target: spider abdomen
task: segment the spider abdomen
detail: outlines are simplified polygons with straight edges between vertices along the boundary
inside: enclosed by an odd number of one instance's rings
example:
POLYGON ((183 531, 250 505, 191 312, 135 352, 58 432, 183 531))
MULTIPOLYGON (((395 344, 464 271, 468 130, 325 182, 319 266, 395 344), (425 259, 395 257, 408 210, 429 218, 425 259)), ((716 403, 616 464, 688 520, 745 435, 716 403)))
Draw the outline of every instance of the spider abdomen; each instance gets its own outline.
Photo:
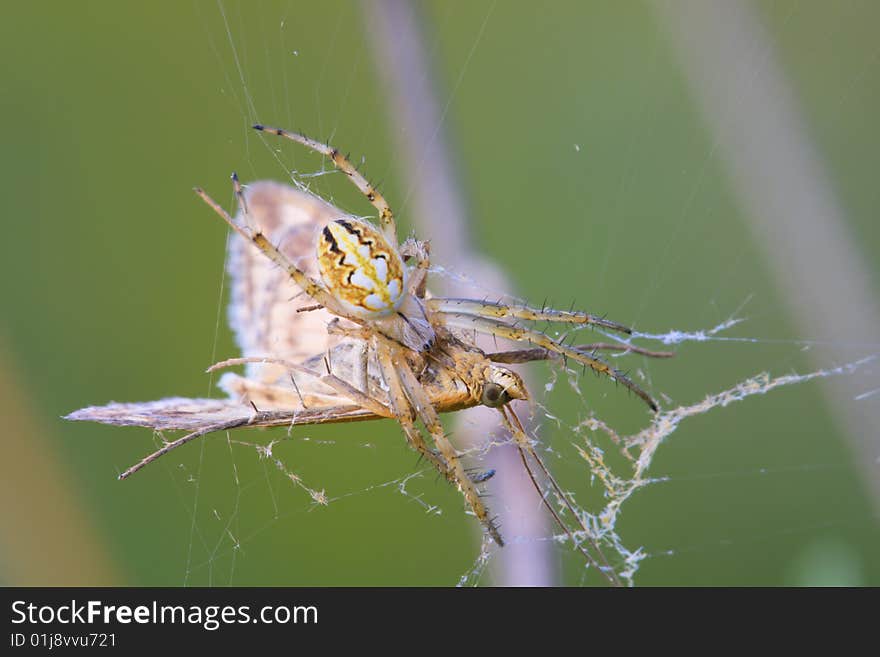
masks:
POLYGON ((405 269, 398 251, 391 247, 382 234, 368 223, 350 218, 330 222, 323 229, 319 238, 317 248, 318 263, 322 279, 331 294, 356 315, 367 318, 387 316, 397 310, 403 298, 405 269))

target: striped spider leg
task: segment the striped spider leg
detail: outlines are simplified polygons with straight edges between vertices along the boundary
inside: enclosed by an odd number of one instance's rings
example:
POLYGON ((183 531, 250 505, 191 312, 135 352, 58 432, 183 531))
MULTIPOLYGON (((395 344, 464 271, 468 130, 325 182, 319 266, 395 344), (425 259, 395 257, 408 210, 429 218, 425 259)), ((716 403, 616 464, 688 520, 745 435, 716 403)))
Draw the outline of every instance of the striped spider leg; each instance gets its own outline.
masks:
MULTIPOLYGON (((632 332, 629 328, 601 317, 582 312, 556 310, 547 308, 537 309, 526 306, 456 298, 433 298, 426 302, 430 310, 438 314, 446 325, 465 330, 470 330, 517 342, 526 342, 544 351, 579 363, 622 384, 639 397, 656 413, 659 409, 653 398, 636 384, 624 373, 611 366, 595 354, 595 345, 589 350, 582 347, 565 345, 562 340, 556 340, 544 333, 520 324, 518 320, 539 321, 597 327, 628 335, 632 332)), ((646 351, 626 345, 621 345, 620 351, 646 351)))
POLYGON ((257 131, 264 131, 296 142, 312 150, 331 158, 335 166, 345 174, 379 212, 379 218, 383 233, 387 241, 395 245, 399 243, 393 213, 388 203, 378 190, 357 170, 347 157, 343 155, 336 148, 309 138, 303 135, 278 128, 274 128, 257 124, 252 126, 257 131))

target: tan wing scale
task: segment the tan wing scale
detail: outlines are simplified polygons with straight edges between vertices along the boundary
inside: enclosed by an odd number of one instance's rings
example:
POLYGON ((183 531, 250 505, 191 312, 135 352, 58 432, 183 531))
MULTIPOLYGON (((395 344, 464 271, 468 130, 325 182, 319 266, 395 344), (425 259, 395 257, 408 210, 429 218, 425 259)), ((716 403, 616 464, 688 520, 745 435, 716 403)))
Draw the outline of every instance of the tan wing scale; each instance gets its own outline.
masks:
MULTIPOLYGON (((297 310, 314 305, 288 275, 247 242, 234 236, 229 241, 228 270, 231 281, 231 297, 228 313, 229 322, 244 357, 273 356, 294 363, 300 363, 331 348, 340 339, 328 335, 326 326, 335 317, 322 308, 301 313, 297 310)), ((319 278, 316 247, 321 231, 329 222, 349 216, 341 210, 313 195, 286 185, 270 181, 259 181, 247 186, 243 192, 248 211, 247 220, 253 228, 257 228, 283 253, 313 278, 319 278)), ((288 374, 276 364, 248 364, 245 377, 254 381, 291 387, 288 374)), ((240 223, 246 222, 241 212, 234 219, 240 223)))

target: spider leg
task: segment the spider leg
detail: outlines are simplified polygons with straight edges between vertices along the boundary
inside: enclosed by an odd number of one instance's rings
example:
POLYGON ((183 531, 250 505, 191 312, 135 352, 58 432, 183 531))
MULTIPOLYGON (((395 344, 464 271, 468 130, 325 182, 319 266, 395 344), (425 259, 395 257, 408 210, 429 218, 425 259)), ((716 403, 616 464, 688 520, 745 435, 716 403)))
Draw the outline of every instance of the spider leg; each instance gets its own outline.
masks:
POLYGON ((541 498, 544 505, 549 511, 560 528, 568 535, 576 549, 582 553, 590 564, 605 576, 612 585, 623 586, 614 569, 610 565, 600 546, 584 523, 580 515, 575 509, 532 445, 519 419, 511 407, 507 406, 499 409, 504 425, 513 436, 520 454, 523 465, 533 485, 541 498), (551 487, 566 508, 577 521, 588 542, 598 556, 598 560, 583 547, 553 507, 546 499, 529 464, 527 455, 535 461, 550 483, 551 487))
POLYGON ((408 238, 401 246, 400 251, 401 255, 404 259, 415 258, 415 268, 410 273, 408 284, 408 291, 420 299, 424 299, 426 292, 426 280, 430 265, 430 251, 428 242, 416 240, 412 238, 408 238))
MULTIPOLYGON (((498 546, 503 547, 504 543, 496 524, 491 517, 472 480, 463 466, 454 447, 448 439, 430 399, 412 371, 403 361, 396 371, 414 409, 443 456, 447 465, 446 477, 459 488, 474 513, 498 546)), ((400 361, 404 359, 400 354, 400 361)))
POLYGON ((581 324, 597 326, 628 335, 632 333, 631 329, 625 326, 588 313, 573 311, 563 311, 546 308, 540 310, 523 305, 514 305, 460 298, 433 298, 427 301, 428 307, 435 311, 447 313, 461 313, 497 319, 508 317, 533 321, 547 321, 561 323, 581 324))
MULTIPOLYGON (((524 363, 558 358, 562 357, 557 353, 539 347, 528 349, 519 349, 485 354, 493 362, 508 364, 524 363)), ((675 356, 674 352, 662 351, 654 351, 623 343, 590 343, 572 347, 580 352, 609 351, 638 354, 653 358, 670 358, 675 356)))
POLYGON ((652 398, 623 373, 596 357, 556 341, 543 333, 527 328, 511 325, 495 319, 461 313, 441 312, 448 325, 464 329, 471 329, 479 332, 514 341, 526 341, 547 350, 558 354, 565 358, 570 358, 589 367, 595 371, 621 383, 642 399, 654 412, 658 412, 658 406, 652 398))
MULTIPOLYGON (((337 314, 346 315, 333 296, 322 286, 307 275, 294 264, 269 241, 261 231, 253 231, 249 226, 237 224, 225 210, 202 189, 197 187, 193 189, 198 196, 218 214, 233 230, 246 240, 252 243, 264 253, 267 257, 284 270, 305 293, 332 312, 337 314)), ((237 176, 233 173, 233 182, 237 196, 246 215, 246 209, 237 176)))
POLYGON ((393 355, 387 344, 374 341, 375 351, 382 376, 388 388, 389 396, 389 404, 395 417, 401 425, 408 441, 413 448, 422 455, 442 474, 448 478, 449 467, 442 457, 428 446, 422 435, 415 426, 412 419, 412 411, 398 375, 393 355))
POLYGON ((300 134, 276 128, 256 124, 252 126, 256 130, 269 133, 292 140, 330 158, 336 167, 345 174, 379 212, 379 217, 383 232, 386 238, 396 246, 398 242, 395 221, 390 206, 384 198, 340 151, 328 144, 324 144, 300 134))

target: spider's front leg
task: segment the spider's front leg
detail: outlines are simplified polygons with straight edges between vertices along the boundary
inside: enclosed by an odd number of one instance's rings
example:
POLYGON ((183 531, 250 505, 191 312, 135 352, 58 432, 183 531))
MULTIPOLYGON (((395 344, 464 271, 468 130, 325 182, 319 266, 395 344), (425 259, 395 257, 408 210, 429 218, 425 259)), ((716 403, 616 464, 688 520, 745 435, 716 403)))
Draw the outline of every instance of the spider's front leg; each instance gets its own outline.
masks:
MULTIPOLYGON (((197 187, 193 191, 210 207, 237 233, 246 240, 253 244, 278 266, 282 268, 305 293, 310 297, 333 313, 345 315, 345 311, 334 297, 320 284, 313 280, 286 257, 276 246, 271 243, 261 231, 253 231, 250 226, 237 224, 228 213, 202 189, 197 187)), ((244 217, 248 216, 247 208, 237 176, 233 173, 232 178, 235 193, 244 217)))
POLYGON ((356 168, 349 159, 337 149, 327 144, 322 143, 300 134, 282 129, 257 124, 252 126, 257 131, 270 133, 296 142, 330 158, 338 169, 344 173, 378 211, 383 233, 387 239, 395 245, 398 244, 395 221, 391 207, 382 195, 356 168))

